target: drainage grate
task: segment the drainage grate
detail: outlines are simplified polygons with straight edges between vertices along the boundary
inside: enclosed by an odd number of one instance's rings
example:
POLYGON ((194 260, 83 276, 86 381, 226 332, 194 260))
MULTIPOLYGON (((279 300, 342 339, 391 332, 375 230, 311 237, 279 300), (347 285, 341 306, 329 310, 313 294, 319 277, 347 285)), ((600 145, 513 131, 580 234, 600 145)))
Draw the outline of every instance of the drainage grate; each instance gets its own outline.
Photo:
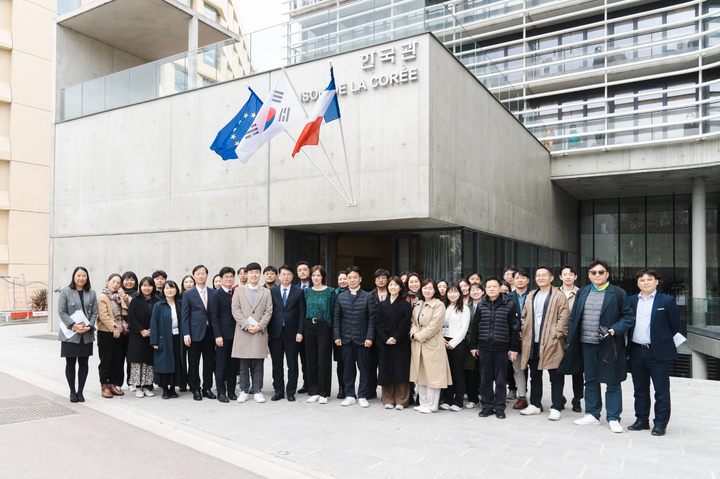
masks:
POLYGON ((76 412, 68 408, 64 407, 41 396, 35 395, 4 399, 0 399, 0 425, 64 416, 72 414, 76 414, 76 412))

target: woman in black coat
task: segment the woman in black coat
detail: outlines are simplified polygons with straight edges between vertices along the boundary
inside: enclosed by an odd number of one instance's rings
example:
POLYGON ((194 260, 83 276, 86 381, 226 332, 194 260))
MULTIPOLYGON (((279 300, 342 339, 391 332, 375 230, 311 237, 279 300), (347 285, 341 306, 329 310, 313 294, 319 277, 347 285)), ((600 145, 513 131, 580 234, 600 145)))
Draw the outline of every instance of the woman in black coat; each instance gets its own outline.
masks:
POLYGON ((157 374, 157 384, 163 388, 162 398, 166 399, 179 397, 174 387, 186 384, 187 379, 186 374, 187 370, 183 361, 182 349, 183 341, 181 314, 181 301, 178 286, 174 281, 167 281, 164 286, 164 299, 155 304, 152 310, 150 343, 154 349, 154 368, 157 374))
POLYGON ((409 380, 409 375, 411 356, 410 342, 408 336, 411 324, 412 308, 409 302, 405 301, 405 285, 399 277, 395 276, 388 281, 387 287, 389 294, 385 300, 379 303, 376 309, 376 328, 377 344, 380 349, 378 382, 382 387, 382 399, 385 409, 393 409, 402 410, 410 402, 411 384, 409 380))
POLYGON ((150 321, 155 300, 155 287, 152 278, 146 277, 140 281, 140 293, 131 302, 128 308, 129 342, 127 356, 127 362, 131 364, 130 375, 130 384, 136 386, 135 397, 155 396, 151 390, 154 380, 153 357, 153 349, 150 343, 150 321))

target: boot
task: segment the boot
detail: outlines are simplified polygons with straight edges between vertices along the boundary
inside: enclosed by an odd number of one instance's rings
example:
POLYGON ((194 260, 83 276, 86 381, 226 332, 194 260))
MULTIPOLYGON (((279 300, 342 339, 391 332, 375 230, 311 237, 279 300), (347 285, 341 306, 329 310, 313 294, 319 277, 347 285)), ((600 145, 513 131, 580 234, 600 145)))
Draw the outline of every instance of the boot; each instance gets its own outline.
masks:
POLYGON ((112 398, 113 396, 107 384, 102 384, 101 387, 102 397, 105 398, 112 398))
POLYGON ((125 395, 123 394, 125 393, 117 389, 117 387, 113 384, 108 384, 107 386, 112 395, 119 396, 125 395))
POLYGON ((340 386, 339 389, 339 391, 336 397, 338 398, 336 399, 345 399, 346 397, 344 390, 344 387, 340 386))

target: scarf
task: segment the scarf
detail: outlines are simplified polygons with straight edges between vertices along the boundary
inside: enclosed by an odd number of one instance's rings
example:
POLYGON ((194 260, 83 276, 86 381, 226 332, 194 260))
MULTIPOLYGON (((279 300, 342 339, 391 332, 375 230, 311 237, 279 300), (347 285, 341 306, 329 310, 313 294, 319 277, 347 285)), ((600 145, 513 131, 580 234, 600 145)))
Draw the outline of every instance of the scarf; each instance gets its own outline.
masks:
POLYGON ((103 288, 102 293, 106 295, 111 301, 113 315, 116 321, 121 320, 121 298, 119 292, 112 292, 107 288, 103 288))
POLYGON ((131 297, 131 298, 135 298, 138 294, 138 289, 136 288, 132 288, 134 289, 126 290, 125 289, 125 293, 131 297))

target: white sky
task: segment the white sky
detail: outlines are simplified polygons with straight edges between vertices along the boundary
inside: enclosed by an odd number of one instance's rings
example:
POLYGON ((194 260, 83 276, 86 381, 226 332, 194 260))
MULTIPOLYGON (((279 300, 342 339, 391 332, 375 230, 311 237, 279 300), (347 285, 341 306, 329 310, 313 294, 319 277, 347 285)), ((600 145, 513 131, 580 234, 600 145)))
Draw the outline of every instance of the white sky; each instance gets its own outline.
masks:
MULTIPOLYGON (((242 34, 252 33, 286 22, 288 17, 282 14, 288 10, 288 4, 282 4, 282 0, 235 0, 235 4, 242 27, 242 34)), ((282 35, 286 33, 285 28, 277 27, 252 35, 249 42, 253 64, 259 73, 260 72, 284 66, 285 62, 281 59, 287 54, 284 49, 286 40, 282 35)))

